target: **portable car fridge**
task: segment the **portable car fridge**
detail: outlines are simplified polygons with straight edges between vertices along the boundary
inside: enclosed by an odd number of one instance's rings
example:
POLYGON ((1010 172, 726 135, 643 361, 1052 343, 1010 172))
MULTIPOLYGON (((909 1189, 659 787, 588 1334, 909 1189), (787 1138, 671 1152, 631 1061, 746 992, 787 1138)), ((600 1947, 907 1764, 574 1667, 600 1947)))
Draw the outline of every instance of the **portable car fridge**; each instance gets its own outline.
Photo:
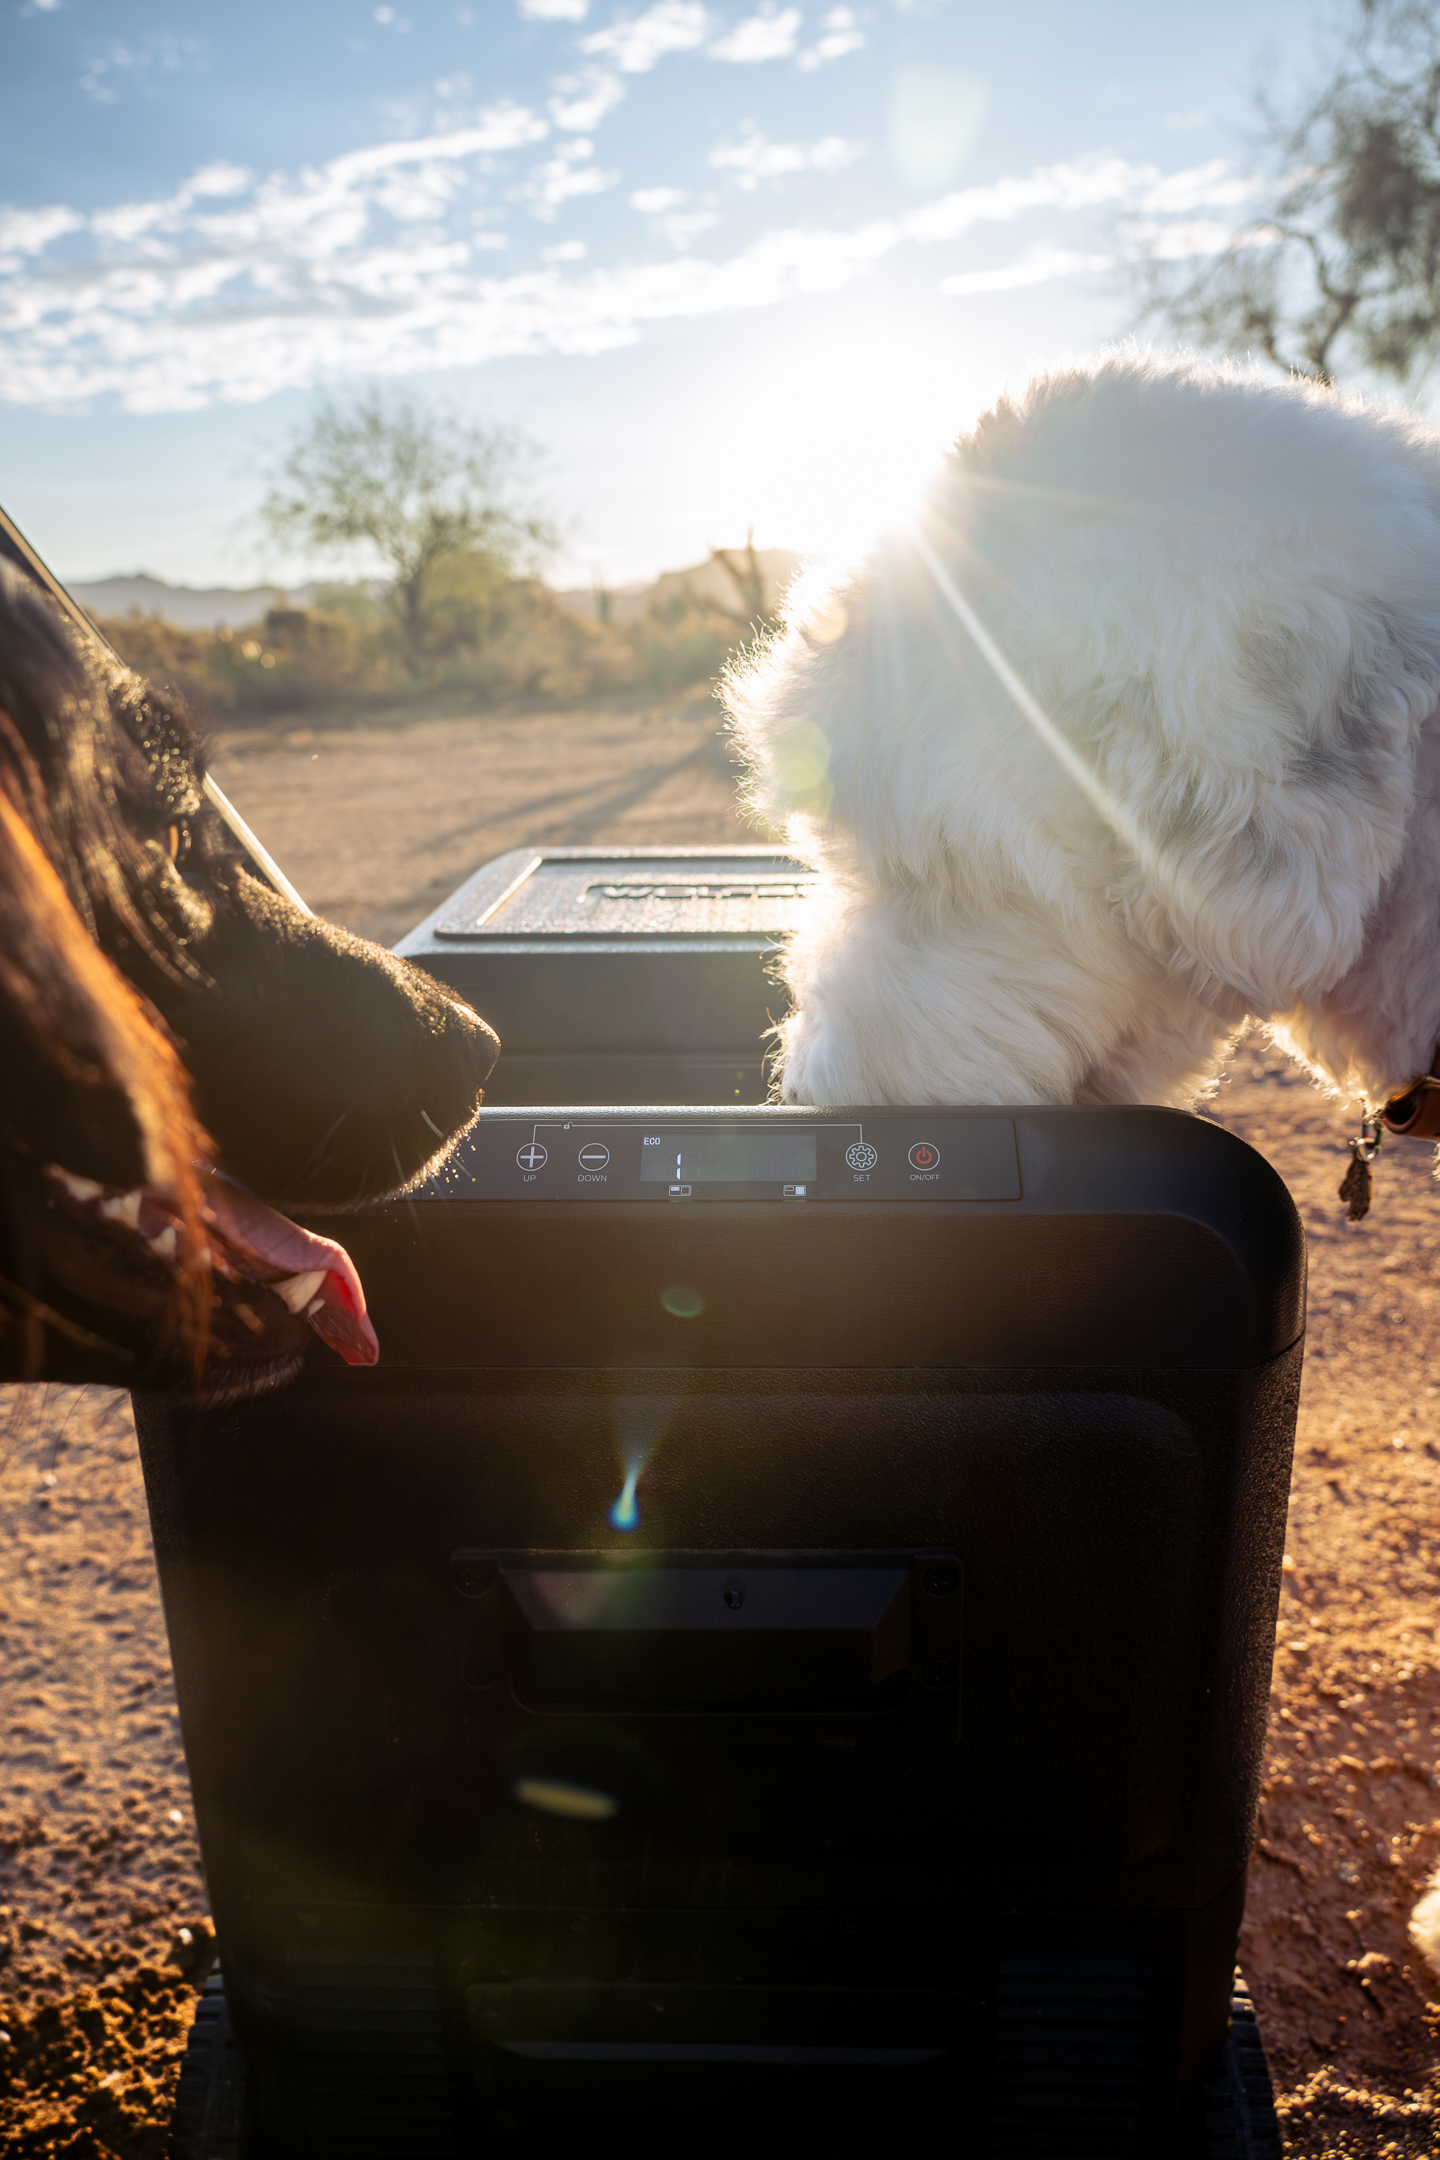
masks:
POLYGON ((642 1109, 582 1105, 490 1110, 437 1185, 346 1221, 383 1347, 378 1372, 349 1372, 318 1348, 296 1389, 228 1412, 136 1405, 206 1875, 265 2153, 348 2156, 686 2145, 698 2151, 923 2149, 1044 2160, 1257 2149, 1204 2143, 1195 2090, 1223 2037, 1259 1780, 1302 1345, 1304 1246, 1292 1202, 1264 1159, 1207 1121, 1150 1109, 642 1109))

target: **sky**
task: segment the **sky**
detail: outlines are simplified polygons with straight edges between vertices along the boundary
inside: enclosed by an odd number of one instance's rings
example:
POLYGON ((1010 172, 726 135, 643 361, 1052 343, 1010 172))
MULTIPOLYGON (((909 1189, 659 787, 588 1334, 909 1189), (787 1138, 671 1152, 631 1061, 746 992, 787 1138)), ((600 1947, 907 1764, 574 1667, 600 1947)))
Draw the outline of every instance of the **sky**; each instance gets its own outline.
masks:
POLYGON ((265 545, 253 517, 269 471, 322 396, 344 402, 378 384, 468 420, 519 426, 540 446, 535 485, 563 538, 546 571, 555 583, 631 583, 742 541, 848 556, 898 513, 951 441, 1007 386, 1132 330, 1136 306, 1122 266, 1141 247, 1179 258, 1215 249, 1253 197, 1248 132, 1257 80, 1283 93, 1316 67, 1316 12, 1295 0, 1210 0, 1206 8, 962 0, 653 0, 616 8, 610 0, 245 0, 0 0, 0 501, 59 573, 75 581, 143 569, 182 584, 296 581, 322 566, 265 545))

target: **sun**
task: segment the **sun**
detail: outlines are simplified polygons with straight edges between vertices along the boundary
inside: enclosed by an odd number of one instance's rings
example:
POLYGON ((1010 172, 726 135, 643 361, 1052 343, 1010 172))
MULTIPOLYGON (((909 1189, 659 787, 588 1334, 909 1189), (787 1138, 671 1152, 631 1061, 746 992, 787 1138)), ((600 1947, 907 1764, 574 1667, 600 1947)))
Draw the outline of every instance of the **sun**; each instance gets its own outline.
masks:
POLYGON ((773 338, 750 343, 744 381, 731 386, 714 413, 705 497, 725 504, 738 530, 752 524, 765 543, 790 545, 804 553, 844 561, 861 557, 881 533, 906 521, 949 446, 993 396, 997 385, 934 338, 931 325, 892 314, 868 323, 852 307, 844 313, 843 334, 776 324, 773 338))

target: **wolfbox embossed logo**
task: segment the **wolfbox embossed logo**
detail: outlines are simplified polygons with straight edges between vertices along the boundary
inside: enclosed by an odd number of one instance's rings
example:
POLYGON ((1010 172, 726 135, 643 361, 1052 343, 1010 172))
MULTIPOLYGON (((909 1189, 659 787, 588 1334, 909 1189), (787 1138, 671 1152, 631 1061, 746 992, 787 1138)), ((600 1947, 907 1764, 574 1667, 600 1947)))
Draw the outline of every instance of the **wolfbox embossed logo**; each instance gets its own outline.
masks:
POLYGON ((641 901, 649 900, 678 901, 749 899, 760 900, 788 900, 804 898, 814 882, 713 880, 698 882, 660 881, 592 884, 586 887, 586 898, 595 893, 608 900, 641 901))

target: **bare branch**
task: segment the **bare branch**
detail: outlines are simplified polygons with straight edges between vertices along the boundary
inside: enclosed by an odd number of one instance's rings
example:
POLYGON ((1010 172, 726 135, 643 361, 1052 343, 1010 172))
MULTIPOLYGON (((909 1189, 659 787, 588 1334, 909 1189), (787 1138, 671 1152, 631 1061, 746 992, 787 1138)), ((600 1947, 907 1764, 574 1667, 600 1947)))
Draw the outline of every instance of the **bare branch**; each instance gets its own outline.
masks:
POLYGON ((1262 127, 1262 161, 1272 173, 1266 195, 1250 220, 1217 256, 1180 265, 1151 260, 1135 266, 1143 314, 1196 341, 1232 353, 1259 352, 1274 365, 1324 381, 1365 369, 1412 385, 1440 360, 1440 0, 1357 0, 1351 26, 1319 91, 1287 117, 1262 90, 1256 101, 1262 127))

